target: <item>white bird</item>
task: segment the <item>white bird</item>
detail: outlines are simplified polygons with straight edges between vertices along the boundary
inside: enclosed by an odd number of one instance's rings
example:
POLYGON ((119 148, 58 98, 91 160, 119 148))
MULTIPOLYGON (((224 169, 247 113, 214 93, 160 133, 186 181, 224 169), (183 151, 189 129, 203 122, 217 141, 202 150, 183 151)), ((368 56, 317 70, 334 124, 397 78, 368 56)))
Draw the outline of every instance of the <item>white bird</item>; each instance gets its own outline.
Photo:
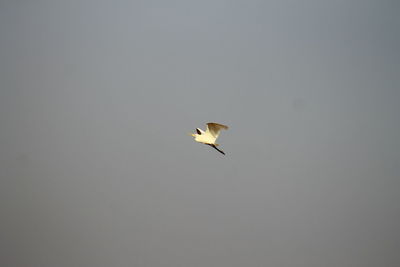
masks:
POLYGON ((216 147, 220 145, 215 143, 217 138, 218 138, 221 129, 227 130, 228 126, 216 123, 207 123, 207 126, 206 131, 204 131, 198 128, 196 128, 196 134, 189 134, 194 137, 195 137, 194 140, 200 143, 204 144, 209 145, 214 148, 221 153, 225 155, 225 153, 221 150, 216 147))

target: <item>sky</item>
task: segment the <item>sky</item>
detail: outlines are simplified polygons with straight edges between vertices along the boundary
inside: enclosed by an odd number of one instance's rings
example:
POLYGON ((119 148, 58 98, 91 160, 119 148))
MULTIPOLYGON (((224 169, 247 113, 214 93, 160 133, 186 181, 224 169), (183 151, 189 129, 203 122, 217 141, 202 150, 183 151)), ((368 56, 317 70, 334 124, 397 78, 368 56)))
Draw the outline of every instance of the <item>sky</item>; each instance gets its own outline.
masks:
POLYGON ((150 267, 209 266, 227 267, 252 266, 312 267, 399 266, 400 224, 400 65, 399 2, 393 0, 285 1, 173 1, 71 1, 0 1, 0 262, 2 266, 97 266, 146 266, 150 267), (226 152, 224 156, 211 148, 197 143, 188 134, 198 127, 204 129, 207 122, 221 123, 230 126, 219 137, 220 148, 226 152))

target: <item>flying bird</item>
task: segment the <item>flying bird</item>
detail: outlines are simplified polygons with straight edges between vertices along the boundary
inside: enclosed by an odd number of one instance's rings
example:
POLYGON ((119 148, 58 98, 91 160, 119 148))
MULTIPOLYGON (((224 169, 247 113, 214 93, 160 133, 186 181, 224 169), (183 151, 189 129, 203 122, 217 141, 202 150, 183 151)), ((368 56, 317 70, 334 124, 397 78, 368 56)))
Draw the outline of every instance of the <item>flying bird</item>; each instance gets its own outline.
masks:
POLYGON ((205 132, 199 128, 195 128, 197 133, 193 134, 192 133, 189 135, 193 136, 195 141, 201 143, 208 145, 214 148, 221 153, 225 155, 225 153, 221 150, 216 147, 220 145, 215 143, 217 138, 218 138, 221 129, 227 130, 228 126, 216 123, 207 123, 207 127, 205 132))

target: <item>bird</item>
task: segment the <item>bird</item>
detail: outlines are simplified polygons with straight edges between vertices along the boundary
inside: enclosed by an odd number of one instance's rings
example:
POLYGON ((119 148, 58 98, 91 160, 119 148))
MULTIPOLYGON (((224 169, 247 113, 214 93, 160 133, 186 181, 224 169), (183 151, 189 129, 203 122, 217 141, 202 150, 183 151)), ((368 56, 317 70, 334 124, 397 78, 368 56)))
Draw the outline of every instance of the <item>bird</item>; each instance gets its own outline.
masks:
POLYGON ((196 128, 196 133, 190 133, 191 136, 193 136, 195 141, 201 143, 208 145, 212 147, 224 155, 225 155, 225 152, 216 147, 220 145, 216 143, 216 139, 217 139, 220 133, 221 129, 227 130, 229 127, 225 125, 217 123, 209 122, 207 125, 206 131, 201 130, 200 128, 196 128))

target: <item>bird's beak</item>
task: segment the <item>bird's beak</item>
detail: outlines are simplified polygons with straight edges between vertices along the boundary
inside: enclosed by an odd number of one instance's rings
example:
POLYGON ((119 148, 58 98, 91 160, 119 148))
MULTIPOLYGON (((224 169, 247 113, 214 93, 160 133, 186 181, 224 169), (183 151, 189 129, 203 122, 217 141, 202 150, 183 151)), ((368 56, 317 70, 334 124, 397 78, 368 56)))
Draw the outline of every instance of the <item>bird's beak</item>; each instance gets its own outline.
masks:
POLYGON ((192 133, 188 133, 188 135, 189 135, 193 137, 194 137, 196 136, 192 133))

